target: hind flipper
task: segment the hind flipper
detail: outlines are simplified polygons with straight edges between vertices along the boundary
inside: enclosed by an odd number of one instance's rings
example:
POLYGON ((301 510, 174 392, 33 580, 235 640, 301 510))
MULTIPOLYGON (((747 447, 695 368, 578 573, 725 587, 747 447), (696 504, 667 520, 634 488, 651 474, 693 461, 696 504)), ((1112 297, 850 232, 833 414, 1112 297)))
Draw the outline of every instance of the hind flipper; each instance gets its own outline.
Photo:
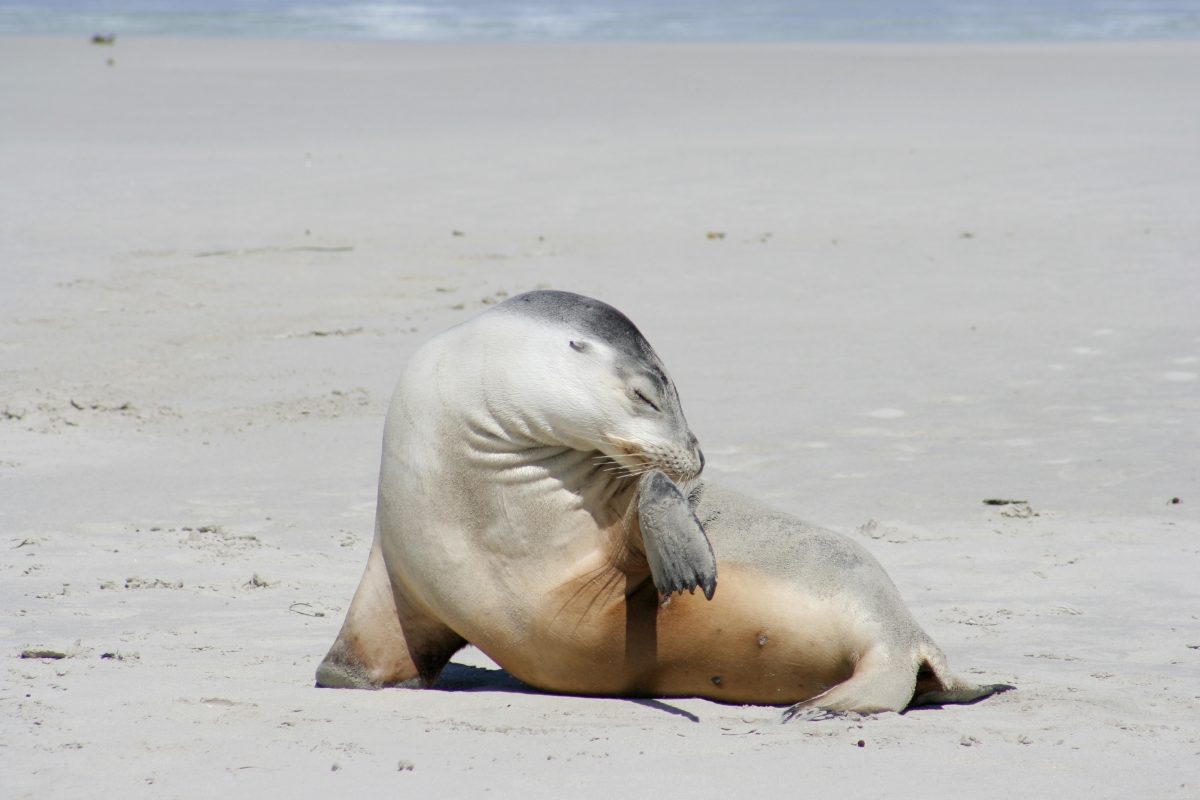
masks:
POLYGON ((884 654, 881 648, 877 647, 867 653, 856 666, 854 672, 848 679, 805 701, 795 704, 785 711, 782 721, 786 722, 793 719, 812 720, 826 719, 848 713, 871 714, 889 711, 898 712, 907 706, 912 696, 916 673, 908 662, 900 663, 884 654))
POLYGON ((993 695, 1009 691, 1015 690, 1016 686, 1005 684, 987 684, 983 685, 967 684, 952 691, 936 691, 926 692, 916 696, 909 707, 938 706, 948 704, 973 704, 993 695))
POLYGON ((676 485, 661 471, 653 470, 643 478, 639 489, 638 512, 643 545, 654 583, 660 595, 668 598, 676 592, 702 590, 706 598, 711 600, 716 588, 717 568, 712 548, 702 526, 691 509, 687 499, 676 485))
POLYGON ((994 684, 978 685, 964 679, 951 672, 942 650, 930 641, 925 641, 920 647, 919 652, 921 659, 914 690, 914 696, 908 707, 937 706, 948 704, 971 704, 996 694, 1016 689, 1008 684, 994 684))
POLYGON ((332 688, 379 688, 387 686, 431 686, 449 659, 466 642, 449 628, 425 616, 415 613, 397 598, 384 563, 377 536, 372 548, 363 577, 354 596, 339 635, 316 671, 316 686, 332 688))

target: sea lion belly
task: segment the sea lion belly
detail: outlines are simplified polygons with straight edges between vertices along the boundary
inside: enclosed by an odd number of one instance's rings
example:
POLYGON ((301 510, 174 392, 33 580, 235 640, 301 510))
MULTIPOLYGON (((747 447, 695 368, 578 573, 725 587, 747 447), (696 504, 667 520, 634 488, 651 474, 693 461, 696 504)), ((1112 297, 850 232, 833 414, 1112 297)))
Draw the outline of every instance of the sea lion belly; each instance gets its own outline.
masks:
POLYGON ((699 594, 676 595, 664 606, 646 572, 609 570, 576 579, 548 595, 540 605, 528 642, 519 649, 500 647, 489 654, 516 677, 539 688, 568 693, 637 696, 702 696, 724 702, 782 704, 806 700, 849 678, 869 638, 836 601, 807 597, 794 587, 736 565, 720 564, 721 588, 709 602, 699 594))

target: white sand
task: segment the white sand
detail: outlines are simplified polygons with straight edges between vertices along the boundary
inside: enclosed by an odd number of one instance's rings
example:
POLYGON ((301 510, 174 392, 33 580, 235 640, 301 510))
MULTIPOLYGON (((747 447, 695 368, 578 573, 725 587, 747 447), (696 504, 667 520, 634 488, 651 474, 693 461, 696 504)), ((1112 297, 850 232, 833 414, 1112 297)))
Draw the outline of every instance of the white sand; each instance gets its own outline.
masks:
POLYGON ((454 46, 119 40, 116 46, 12 39, 0 41, 0 789, 4 797, 507 796, 850 797, 1200 797, 1200 114, 1195 113, 1200 44, 1066 47, 454 46), (976 706, 781 726, 774 708, 547 696, 526 691, 471 649, 448 670, 445 691, 316 691, 311 675, 338 627, 369 547, 383 406, 402 362, 419 341, 503 296, 539 286, 573 289, 609 300, 636 320, 672 370, 714 479, 733 484, 811 520, 864 538, 959 671, 1020 689, 976 706), (1027 499, 1038 516, 1018 519, 980 502, 989 497, 1027 499), (32 647, 65 652, 64 659, 20 659, 32 647))

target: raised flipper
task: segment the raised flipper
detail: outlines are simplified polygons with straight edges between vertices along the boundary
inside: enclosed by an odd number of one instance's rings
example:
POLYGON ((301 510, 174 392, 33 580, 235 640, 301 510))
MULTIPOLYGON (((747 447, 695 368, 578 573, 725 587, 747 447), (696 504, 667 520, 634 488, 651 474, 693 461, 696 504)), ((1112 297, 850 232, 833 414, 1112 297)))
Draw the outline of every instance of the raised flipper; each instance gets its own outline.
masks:
POLYGON ((668 598, 675 593, 686 590, 692 593, 699 587, 710 601, 716 589, 716 562, 711 546, 702 526, 690 508, 687 499, 676 485, 662 471, 654 470, 643 476, 639 489, 638 510, 643 543, 653 581, 660 595, 668 598))

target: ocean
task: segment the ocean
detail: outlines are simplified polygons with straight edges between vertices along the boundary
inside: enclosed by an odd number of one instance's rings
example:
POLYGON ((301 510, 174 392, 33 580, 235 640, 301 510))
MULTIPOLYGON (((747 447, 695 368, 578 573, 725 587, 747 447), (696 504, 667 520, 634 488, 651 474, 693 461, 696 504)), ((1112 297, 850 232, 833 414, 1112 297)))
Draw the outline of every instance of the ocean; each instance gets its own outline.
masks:
POLYGON ((961 42, 1162 40, 1200 38, 1200 0, 819 0, 428 0, 424 3, 347 0, 0 0, 0 35, 93 35, 372 39, 423 41, 574 41, 767 42, 774 41, 961 42))

